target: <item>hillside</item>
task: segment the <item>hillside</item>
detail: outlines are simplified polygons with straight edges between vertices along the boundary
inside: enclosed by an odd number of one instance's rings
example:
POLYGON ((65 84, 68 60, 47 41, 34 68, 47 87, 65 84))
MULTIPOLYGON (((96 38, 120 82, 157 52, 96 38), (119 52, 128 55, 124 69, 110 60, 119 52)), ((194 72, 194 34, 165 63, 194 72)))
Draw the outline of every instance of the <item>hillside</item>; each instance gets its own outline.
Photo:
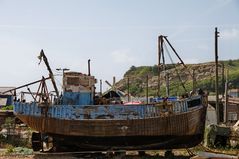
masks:
MULTIPOLYGON (((195 77, 196 83, 196 88, 201 88, 211 93, 213 93, 215 89, 215 65, 212 61, 207 63, 195 64, 186 64, 186 69, 182 64, 168 65, 166 67, 166 72, 167 72, 170 85, 170 95, 182 95, 185 91, 181 84, 182 82, 185 87, 187 92, 191 92, 193 83, 192 76, 194 70, 195 77), (179 79, 178 74, 180 77, 179 79)), ((156 96, 158 88, 158 69, 157 65, 153 66, 141 66, 137 67, 133 66, 124 74, 124 78, 115 84, 117 88, 127 93, 127 82, 129 78, 129 90, 131 95, 138 96, 145 96, 146 92, 147 82, 147 74, 148 78, 149 96, 156 96)), ((219 93, 223 92, 225 79, 226 73, 223 73, 223 64, 224 66, 224 71, 229 68, 229 78, 230 88, 239 88, 239 59, 235 60, 221 61, 219 63, 219 93)), ((160 78, 161 83, 160 85, 161 89, 160 93, 163 97, 166 93, 165 89, 165 78, 164 73, 161 73, 160 78)))

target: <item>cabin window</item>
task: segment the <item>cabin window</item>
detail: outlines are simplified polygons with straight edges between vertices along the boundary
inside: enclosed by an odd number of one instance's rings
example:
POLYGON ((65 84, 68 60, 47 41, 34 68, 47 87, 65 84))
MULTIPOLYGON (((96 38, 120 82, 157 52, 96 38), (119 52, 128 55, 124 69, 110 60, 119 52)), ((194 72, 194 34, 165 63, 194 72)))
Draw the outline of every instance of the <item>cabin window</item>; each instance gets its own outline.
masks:
POLYGON ((238 120, 237 113, 235 112, 228 112, 228 120, 231 121, 237 121, 238 120))
POLYGON ((67 85, 71 85, 78 86, 79 84, 79 78, 77 77, 67 77, 67 85))
POLYGON ((198 98, 196 99, 195 99, 187 101, 188 105, 188 109, 189 108, 201 105, 201 100, 202 99, 198 98))

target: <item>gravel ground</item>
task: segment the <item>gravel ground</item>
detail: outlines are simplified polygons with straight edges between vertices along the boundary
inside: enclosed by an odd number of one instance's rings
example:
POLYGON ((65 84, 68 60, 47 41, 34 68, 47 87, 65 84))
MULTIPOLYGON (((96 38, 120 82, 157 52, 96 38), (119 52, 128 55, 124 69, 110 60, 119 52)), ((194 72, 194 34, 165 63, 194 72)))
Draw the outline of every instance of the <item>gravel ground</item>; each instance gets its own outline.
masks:
MULTIPOLYGON (((56 154, 41 154, 43 153, 37 154, 39 153, 32 155, 0 155, 0 159, 123 159, 161 159, 166 158, 163 156, 164 152, 165 151, 149 151, 151 152, 146 152, 146 155, 141 157, 139 156, 138 156, 137 152, 127 152, 126 155, 122 154, 102 154, 62 154, 64 153, 56 154)), ((174 152, 175 156, 174 159, 189 159, 190 157, 186 154, 187 155, 183 155, 181 154, 186 152, 180 152, 176 151, 174 152)))
MULTIPOLYGON (((9 155, 5 155, 4 153, 4 149, 0 149, 0 159, 165 159, 164 154, 165 151, 147 151, 145 156, 140 157, 137 152, 132 151, 126 152, 126 155, 121 153, 122 154, 85 154, 75 154, 55 153, 56 154, 48 153, 36 153, 32 155, 12 155, 14 154, 9 155)), ((190 159, 190 158, 186 150, 174 150, 173 152, 175 156, 172 158, 177 159, 190 159)), ((239 151, 235 152, 230 155, 237 155, 235 154, 239 155, 238 152, 239 151)))

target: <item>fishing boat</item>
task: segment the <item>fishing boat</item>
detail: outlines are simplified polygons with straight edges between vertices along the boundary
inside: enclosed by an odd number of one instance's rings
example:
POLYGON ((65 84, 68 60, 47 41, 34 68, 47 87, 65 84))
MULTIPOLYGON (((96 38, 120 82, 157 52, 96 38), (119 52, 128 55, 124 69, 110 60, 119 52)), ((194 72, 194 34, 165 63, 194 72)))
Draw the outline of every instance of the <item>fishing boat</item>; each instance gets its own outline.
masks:
MULTIPOLYGON (((133 104, 124 104, 120 102, 112 102, 112 100, 96 96, 95 88, 96 80, 90 73, 86 74, 75 72, 63 72, 63 92, 60 96, 55 83, 54 77, 47 59, 42 49, 40 57, 46 64, 49 71, 49 77, 31 83, 24 86, 40 82, 40 86, 36 94, 31 94, 35 101, 31 102, 17 101, 14 104, 14 114, 21 120, 35 131, 32 135, 32 147, 35 152, 43 149, 43 142, 52 142, 52 151, 77 151, 81 150, 90 151, 139 150, 151 150, 168 149, 187 148, 195 146, 201 142, 203 138, 205 123, 207 101, 207 97, 201 90, 195 95, 182 98, 177 98, 173 100, 166 98, 152 102, 133 104), (56 98, 52 99, 46 86, 46 80, 51 79, 53 86, 55 89, 56 98)), ((164 36, 159 36, 159 52, 162 52, 162 47, 163 39, 168 39, 164 36)), ((159 59, 159 67, 161 66, 159 59)), ((22 88, 23 86, 17 88, 22 88)))

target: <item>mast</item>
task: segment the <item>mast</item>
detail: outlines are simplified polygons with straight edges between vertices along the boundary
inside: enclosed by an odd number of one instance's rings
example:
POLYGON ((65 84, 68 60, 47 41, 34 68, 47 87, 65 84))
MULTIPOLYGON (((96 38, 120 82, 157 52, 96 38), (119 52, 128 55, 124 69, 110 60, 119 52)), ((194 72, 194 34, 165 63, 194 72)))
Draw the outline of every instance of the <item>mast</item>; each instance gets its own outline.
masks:
POLYGON ((168 75, 166 69, 166 64, 165 60, 164 51, 163 45, 164 39, 166 37, 162 36, 162 38, 160 42, 161 42, 160 46, 161 44, 161 52, 160 50, 162 58, 163 66, 164 79, 166 88, 166 95, 168 98, 169 94, 169 86, 168 75))
POLYGON ((216 81, 215 84, 216 100, 216 106, 217 120, 217 124, 219 124, 220 119, 219 114, 220 116, 219 109, 219 97, 218 82, 218 42, 219 32, 217 30, 217 26, 215 29, 215 75, 216 73, 215 78, 216 81))
POLYGON ((162 46, 161 43, 162 45, 161 41, 163 40, 163 36, 161 35, 159 36, 158 37, 158 88, 157 95, 159 98, 160 94, 160 83, 161 83, 160 79, 161 65, 160 63, 161 59, 161 50, 162 46))

